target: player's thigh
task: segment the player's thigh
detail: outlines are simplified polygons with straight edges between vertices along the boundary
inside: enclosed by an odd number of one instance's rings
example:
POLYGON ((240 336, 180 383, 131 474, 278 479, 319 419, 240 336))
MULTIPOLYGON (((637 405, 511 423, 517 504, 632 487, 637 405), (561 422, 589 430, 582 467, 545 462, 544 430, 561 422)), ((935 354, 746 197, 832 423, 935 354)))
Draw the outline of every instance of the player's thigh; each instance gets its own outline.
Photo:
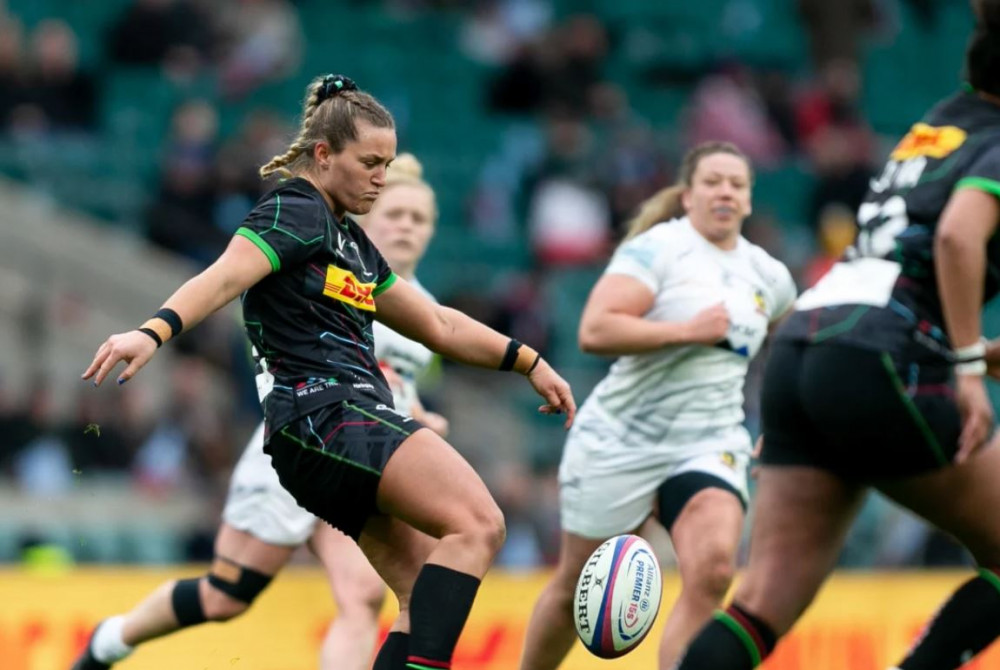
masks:
POLYGON ((962 464, 948 466, 929 473, 903 479, 879 482, 877 488, 894 500, 954 536, 967 547, 981 565, 1000 566, 1000 525, 996 521, 996 510, 1000 509, 1000 444, 995 440, 962 464))
POLYGON ((864 498, 865 489, 859 485, 846 482, 832 473, 817 468, 798 466, 763 466, 760 471, 753 507, 749 562, 734 598, 769 624, 780 634, 786 632, 806 608, 835 564, 850 525, 864 498))
POLYGON ((239 530, 224 522, 220 526, 215 543, 215 552, 217 559, 221 559, 269 576, 274 576, 286 565, 297 547, 291 546, 282 546, 265 542, 247 532, 239 530))
POLYGON ((423 533, 438 538, 448 534, 476 529, 499 536, 496 540, 503 541, 503 516, 483 481, 467 461, 445 440, 429 429, 421 429, 409 436, 395 451, 384 468, 378 487, 376 500, 378 511, 404 521, 423 533))

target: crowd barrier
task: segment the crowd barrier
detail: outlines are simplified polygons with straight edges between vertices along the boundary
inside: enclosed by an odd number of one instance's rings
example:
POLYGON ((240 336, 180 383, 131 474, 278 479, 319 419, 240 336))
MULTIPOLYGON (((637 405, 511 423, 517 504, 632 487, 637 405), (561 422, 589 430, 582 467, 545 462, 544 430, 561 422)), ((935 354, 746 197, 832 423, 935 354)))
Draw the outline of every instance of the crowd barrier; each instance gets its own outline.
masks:
MULTIPOLYGON (((813 607, 765 666, 769 670, 886 670, 920 632, 923 623, 953 588, 969 577, 972 572, 837 574, 823 589, 813 607)), ((145 645, 115 669, 126 670, 314 670, 317 666, 319 643, 335 608, 321 572, 309 567, 296 567, 287 569, 259 599, 248 615, 228 623, 208 625, 145 645)), ((43 575, 14 569, 0 570, 0 670, 67 670, 94 623, 107 614, 128 609, 164 579, 198 575, 200 569, 188 567, 175 569, 95 568, 43 575)), ((546 578, 541 572, 523 575, 495 572, 485 581, 453 662, 454 670, 516 670, 521 641, 533 603, 546 578)), ((680 586, 675 574, 665 576, 663 606, 656 630, 634 653, 614 661, 597 660, 578 645, 564 666, 565 670, 593 670, 656 669, 656 634, 680 586)), ((971 670, 1000 670, 1000 644, 967 667, 971 670)), ((381 620, 386 628, 395 614, 395 603, 388 602, 381 620)))

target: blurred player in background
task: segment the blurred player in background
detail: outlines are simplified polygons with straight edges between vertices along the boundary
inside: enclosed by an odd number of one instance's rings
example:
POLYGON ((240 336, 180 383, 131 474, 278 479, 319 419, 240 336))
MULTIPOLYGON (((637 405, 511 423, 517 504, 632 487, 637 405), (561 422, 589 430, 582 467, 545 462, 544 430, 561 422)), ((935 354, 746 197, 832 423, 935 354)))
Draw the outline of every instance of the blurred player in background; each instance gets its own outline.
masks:
MULTIPOLYGON (((447 668, 483 578, 506 536, 503 515, 477 473, 443 438, 392 407, 392 393, 374 355, 373 318, 445 356, 470 365, 521 372, 545 400, 541 413, 565 413, 568 428, 576 412, 569 386, 536 352, 455 310, 441 307, 404 279, 398 277, 359 226, 346 215, 368 214, 386 183, 386 171, 396 154, 395 123, 386 108, 344 76, 329 75, 315 79, 308 88, 299 135, 286 151, 261 168, 263 178, 277 173, 286 177, 262 196, 221 256, 210 267, 186 283, 141 328, 109 337, 82 376, 99 385, 121 361, 127 364, 117 383, 125 383, 149 361, 159 346, 239 296, 257 367, 257 381, 265 416, 264 447, 282 484, 300 505, 355 540, 400 601, 400 615, 375 661, 377 669, 447 668)), ((182 624, 207 620, 202 601, 209 581, 193 580, 172 594, 172 607, 182 624)), ((208 578, 240 594, 259 589, 260 573, 216 559, 208 578)))
MULTIPOLYGON (((324 670, 359 670, 370 667, 385 590, 385 585, 354 542, 295 503, 293 496, 283 489, 263 447, 263 423, 250 440, 233 473, 215 549, 217 560, 255 572, 258 579, 251 590, 235 592, 209 577, 189 581, 205 583, 201 605, 208 621, 225 621, 245 612, 302 544, 307 544, 324 566, 339 614, 330 627, 322 645, 320 667, 324 670)), ((434 233, 437 211, 433 190, 422 178, 422 166, 410 153, 398 156, 386 173, 386 184, 361 226, 396 273, 422 290, 414 274, 434 233)), ((184 628, 172 602, 175 590, 187 588, 183 582, 171 581, 157 589, 131 612, 102 621, 73 670, 104 670, 129 655, 137 645, 184 628)), ((417 393, 417 377, 431 364, 433 355, 428 349, 377 322, 373 325, 376 356, 392 388, 394 405, 446 437, 448 420, 423 409, 417 393)))
POLYGON ((1000 291, 1000 241, 995 235, 1000 217, 1000 1, 977 2, 978 21, 965 58, 969 87, 936 104, 895 147, 881 175, 874 179, 858 214, 859 231, 854 245, 818 284, 799 298, 795 311, 778 331, 767 366, 762 393, 763 444, 748 567, 731 604, 699 633, 680 664, 681 670, 748 670, 762 663, 811 602, 837 560, 852 521, 871 486, 958 538, 975 558, 980 570, 945 602, 898 668, 902 670, 948 670, 965 664, 1000 635, 1000 497, 1000 448, 989 444, 995 420, 983 378, 1000 370, 1000 348, 981 339, 982 305, 1000 291))
POLYGON ((742 530, 747 494, 746 474, 752 442, 742 423, 743 386, 749 362, 761 347, 771 325, 789 309, 797 291, 787 268, 741 236, 742 223, 751 211, 752 170, 746 157, 731 143, 706 143, 691 150, 682 162, 678 183, 647 200, 588 300, 580 324, 580 345, 587 352, 620 357, 586 401, 567 439, 560 470, 562 543, 557 571, 537 602, 528 627, 520 670, 551 670, 559 665, 574 643, 573 601, 576 582, 587 558, 606 538, 635 531, 654 513, 671 535, 684 588, 665 623, 658 666, 666 670, 723 599, 731 581, 742 530))

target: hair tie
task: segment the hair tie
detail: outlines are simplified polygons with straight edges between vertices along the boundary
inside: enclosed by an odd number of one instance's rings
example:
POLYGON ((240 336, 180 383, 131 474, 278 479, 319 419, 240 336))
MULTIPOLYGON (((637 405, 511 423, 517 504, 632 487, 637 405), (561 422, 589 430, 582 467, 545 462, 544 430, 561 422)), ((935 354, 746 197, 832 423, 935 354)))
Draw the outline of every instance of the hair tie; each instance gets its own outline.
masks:
POLYGON ((323 79, 319 94, 319 102, 322 102, 344 91, 354 91, 358 90, 356 83, 351 79, 343 75, 327 74, 323 79))

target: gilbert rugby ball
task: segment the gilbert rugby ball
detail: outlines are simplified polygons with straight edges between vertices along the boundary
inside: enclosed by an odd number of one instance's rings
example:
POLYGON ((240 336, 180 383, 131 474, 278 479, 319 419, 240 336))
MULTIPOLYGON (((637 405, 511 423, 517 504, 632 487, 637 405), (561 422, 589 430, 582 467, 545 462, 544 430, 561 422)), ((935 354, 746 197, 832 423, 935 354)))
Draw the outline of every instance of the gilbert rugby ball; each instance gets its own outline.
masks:
POLYGON ((660 568, 652 549, 646 541, 636 535, 621 535, 610 539, 599 546, 588 559, 580 575, 575 592, 573 617, 578 635, 589 651, 600 658, 614 658, 625 654, 635 648, 651 629, 659 609, 662 585, 660 568))

